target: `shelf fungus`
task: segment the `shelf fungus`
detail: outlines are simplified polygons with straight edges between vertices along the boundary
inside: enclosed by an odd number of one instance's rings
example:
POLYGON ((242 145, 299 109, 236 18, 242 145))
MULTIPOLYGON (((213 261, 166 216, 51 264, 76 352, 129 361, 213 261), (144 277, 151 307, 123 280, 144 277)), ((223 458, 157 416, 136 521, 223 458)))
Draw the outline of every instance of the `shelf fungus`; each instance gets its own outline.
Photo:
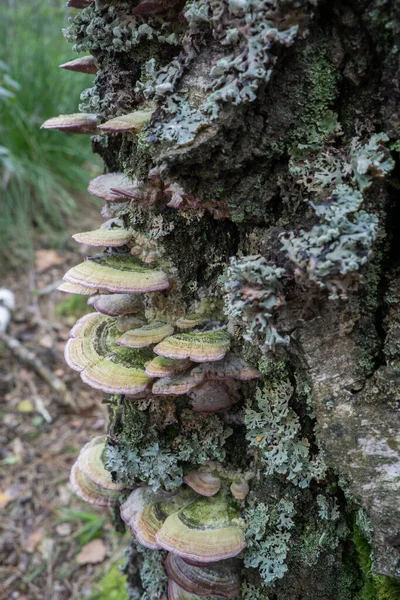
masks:
POLYGON ((92 55, 77 58, 62 64, 59 67, 66 70, 88 74, 97 74, 98 68, 95 59, 92 55))
POLYGON ((237 390, 233 381, 228 383, 232 385, 227 385, 222 382, 214 381, 206 381, 205 383, 198 387, 195 381, 195 389, 191 390, 188 394, 192 402, 192 410, 197 413, 206 414, 211 414, 225 411, 232 407, 238 399, 237 394, 237 390))
POLYGON ((164 356, 157 356, 147 365, 145 371, 150 377, 157 378, 169 378, 173 376, 181 373, 189 368, 191 364, 191 361, 187 359, 176 360, 163 357, 164 356))
POLYGON ((124 115, 116 117, 98 126, 98 128, 103 131, 109 133, 117 133, 130 132, 138 135, 142 129, 149 121, 154 111, 152 108, 148 110, 140 110, 124 115))
POLYGON ((115 317, 115 316, 130 315, 141 311, 143 307, 142 297, 132 294, 110 294, 102 295, 104 294, 94 297, 93 306, 96 310, 102 314, 115 317))
POLYGON ((64 281, 57 287, 57 290, 73 294, 77 294, 91 296, 95 294, 102 293, 107 294, 106 290, 94 289, 77 283, 73 283, 64 281))
POLYGON ((233 482, 230 487, 230 490, 233 496, 238 500, 244 500, 247 496, 250 490, 249 485, 246 481, 241 481, 243 482, 233 482))
POLYGON ((183 373, 172 377, 168 377, 162 378, 156 381, 153 385, 152 390, 153 394, 158 395, 182 395, 186 394, 195 387, 198 385, 192 378, 190 372, 188 373, 183 373))
POLYGON ((232 353, 228 353, 221 361, 206 363, 204 363, 196 367, 192 371, 192 377, 199 384, 207 380, 219 380, 232 379, 244 381, 260 378, 262 374, 256 369, 247 364, 242 358, 238 357, 232 353))
POLYGON ((156 534, 156 541, 162 549, 167 550, 185 559, 202 563, 215 562, 236 556, 246 547, 243 530, 241 524, 239 512, 230 500, 221 494, 211 497, 201 497, 188 504, 176 512, 167 517, 163 524, 156 534))
POLYGON ((184 483, 194 490, 194 491, 203 496, 210 497, 216 495, 221 488, 221 482, 220 478, 214 475, 206 468, 201 468, 197 470, 189 472, 183 479, 184 483))
POLYGON ((130 200, 135 197, 134 195, 137 189, 137 182, 132 181, 124 173, 109 173, 100 175, 90 181, 88 187, 88 192, 93 195, 101 198, 107 202, 113 203, 114 202, 119 203, 130 200))
POLYGON ((73 369, 79 372, 83 381, 92 387, 111 394, 125 394, 133 396, 146 390, 151 379, 144 373, 143 366, 149 358, 147 354, 143 355, 137 350, 123 348, 114 342, 121 335, 117 328, 115 319, 96 313, 91 313, 79 319, 71 331, 71 337, 66 344, 65 357, 67 364, 73 369))
POLYGON ((178 334, 166 338, 154 348, 155 353, 168 358, 177 359, 183 359, 187 358, 195 362, 205 362, 221 360, 229 349, 230 343, 230 337, 228 333, 224 328, 205 332, 197 332, 178 334))
POLYGON ((163 321, 155 320, 137 329, 129 330, 122 335, 117 341, 119 345, 134 348, 143 348, 159 342, 168 336, 172 334, 174 330, 173 326, 163 321))
POLYGON ((105 256, 87 259, 82 263, 70 269, 64 276, 64 280, 91 288, 98 289, 103 289, 109 292, 135 294, 168 289, 169 283, 166 275, 163 271, 145 266, 139 261, 128 255, 103 255, 105 256))
POLYGON ((121 517, 130 528, 139 543, 149 549, 162 549, 156 540, 156 533, 162 526, 164 522, 170 515, 175 513, 191 501, 193 501, 193 495, 185 493, 169 493, 162 490, 155 492, 147 487, 140 487, 132 492, 120 508, 121 517))
POLYGON ((240 591, 239 565, 235 559, 231 559, 222 561, 208 565, 201 565, 190 563, 173 553, 169 553, 166 558, 165 565, 167 573, 171 581, 169 587, 169 598, 174 600, 195 598, 207 596, 229 599, 234 599, 239 595, 240 591), (189 595, 182 594, 184 592, 189 595))
POLYGON ((97 118, 95 114, 87 113, 77 113, 75 114, 61 115, 49 119, 44 122, 41 127, 43 129, 53 129, 69 133, 95 134, 97 130, 97 118))
POLYGON ((205 324, 209 319, 207 316, 195 313, 192 313, 180 318, 176 321, 176 326, 180 329, 187 330, 192 329, 201 325, 205 324))
POLYGON ((111 475, 105 468, 102 459, 105 443, 104 437, 98 436, 85 445, 81 451, 71 470, 70 479, 71 486, 75 493, 83 500, 93 505, 106 506, 113 506, 117 504, 119 496, 126 487, 124 484, 119 484, 112 482, 111 475))
POLYGON ((132 232, 127 229, 112 227, 114 228, 101 228, 96 230, 79 233, 72 235, 72 238, 76 241, 80 243, 95 247, 120 247, 125 245, 131 241, 132 237, 132 232))

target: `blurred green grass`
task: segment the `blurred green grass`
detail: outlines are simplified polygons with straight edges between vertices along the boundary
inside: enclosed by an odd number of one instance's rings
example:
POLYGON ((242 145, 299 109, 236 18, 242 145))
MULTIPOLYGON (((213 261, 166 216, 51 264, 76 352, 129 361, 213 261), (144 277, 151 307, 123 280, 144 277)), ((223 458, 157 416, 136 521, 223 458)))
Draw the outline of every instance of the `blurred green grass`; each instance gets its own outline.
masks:
POLYGON ((58 65, 74 57, 70 45, 64 40, 61 30, 66 24, 72 10, 66 8, 62 1, 38 0, 9 0, 2 5, 0 23, 0 238, 0 274, 10 268, 20 268, 32 258, 34 244, 38 234, 45 234, 52 246, 74 213, 75 199, 85 190, 95 163, 88 136, 76 136, 39 129, 43 121, 58 114, 78 112, 80 92, 92 85, 93 76, 60 70, 58 65))

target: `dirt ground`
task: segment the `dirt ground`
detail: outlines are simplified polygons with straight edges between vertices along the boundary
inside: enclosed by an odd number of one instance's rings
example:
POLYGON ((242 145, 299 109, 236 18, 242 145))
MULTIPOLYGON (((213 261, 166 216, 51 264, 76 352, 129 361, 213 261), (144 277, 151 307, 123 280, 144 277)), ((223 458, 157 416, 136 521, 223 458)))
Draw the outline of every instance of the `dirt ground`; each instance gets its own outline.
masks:
MULTIPOLYGON (((63 349, 71 328, 79 316, 90 311, 80 297, 72 297, 55 289, 67 269, 81 261, 85 249, 71 246, 64 250, 38 250, 35 265, 28 273, 17 275, 12 273, 0 282, 0 286, 10 289, 15 293, 17 305, 8 332, 41 359, 50 370, 67 385, 75 404, 72 408, 63 404, 57 395, 29 365, 22 363, 0 340, 0 600, 71 600, 104 596, 92 596, 99 580, 122 555, 122 548, 127 544, 114 531, 107 510, 94 508, 80 501, 71 491, 68 482, 70 468, 82 446, 94 436, 106 431, 108 417, 103 394, 88 387, 64 362, 63 349)), ((97 224, 93 220, 80 230, 95 228, 101 221, 99 215, 97 224)))

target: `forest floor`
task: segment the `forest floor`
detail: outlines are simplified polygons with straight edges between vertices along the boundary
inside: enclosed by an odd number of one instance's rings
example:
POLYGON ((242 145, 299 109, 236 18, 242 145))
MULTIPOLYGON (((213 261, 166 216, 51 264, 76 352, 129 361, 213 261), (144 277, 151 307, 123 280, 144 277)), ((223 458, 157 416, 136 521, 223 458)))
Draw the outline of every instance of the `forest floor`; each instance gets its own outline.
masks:
MULTIPOLYGON (((65 383, 72 395, 74 406, 64 405, 58 396, 30 367, 19 359, 0 341, 0 579, 0 600, 71 600, 87 598, 98 600, 122 597, 101 593, 102 577, 120 563, 126 542, 113 530, 107 509, 95 509, 79 500, 72 492, 68 482, 70 469, 81 447, 94 436, 106 431, 108 417, 102 394, 86 386, 75 372, 71 371, 64 362, 63 350, 71 328, 77 318, 90 311, 83 298, 59 292, 56 288, 66 270, 81 261, 84 250, 70 244, 63 250, 43 249, 37 251, 35 266, 27 273, 11 273, 0 281, 0 287, 11 289, 15 294, 17 306, 7 333, 16 338, 49 368, 53 374, 65 383)), ((100 220, 98 213, 93 214, 86 212, 87 223, 80 223, 80 230, 93 229, 100 220)))

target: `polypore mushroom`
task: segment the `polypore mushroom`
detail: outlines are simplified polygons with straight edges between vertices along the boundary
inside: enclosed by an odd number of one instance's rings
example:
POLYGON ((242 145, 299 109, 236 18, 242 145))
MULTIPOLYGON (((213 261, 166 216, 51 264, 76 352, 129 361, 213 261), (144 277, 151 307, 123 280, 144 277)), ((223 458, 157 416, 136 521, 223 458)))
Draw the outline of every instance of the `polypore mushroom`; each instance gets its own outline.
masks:
POLYGON ((188 358, 194 362, 205 362, 222 360, 229 348, 230 344, 230 337, 228 333, 225 329, 216 329, 218 330, 196 333, 197 332, 179 334, 168 337, 154 348, 154 352, 159 355, 175 359, 183 359, 188 358))
POLYGON ((94 298, 93 305, 96 310, 101 313, 110 316, 117 316, 131 314, 140 311, 143 307, 142 299, 138 295, 126 294, 110 294, 106 295, 99 295, 94 298))
POLYGON ((144 125, 150 120, 154 111, 152 108, 147 110, 138 110, 132 113, 116 117, 98 126, 99 129, 106 132, 111 133, 131 132, 137 134, 141 131, 144 125))
POLYGON ((97 74, 98 69, 94 56, 87 56, 79 57, 58 66, 61 68, 67 70, 89 74, 97 74))
POLYGON ((186 559, 203 563, 214 562, 236 556, 246 547, 243 530, 240 524, 239 512, 229 500, 220 494, 209 498, 201 497, 167 517, 162 526, 156 534, 156 541, 160 547, 186 559))
POLYGON ((180 329, 186 330, 188 329, 192 329, 207 322, 209 319, 207 316, 195 313, 192 313, 180 318, 176 321, 176 326, 180 329))
POLYGON ((159 342, 166 337, 172 334, 174 330, 173 326, 160 320, 155 320, 137 329, 130 330, 124 333, 116 342, 122 346, 134 348, 143 348, 159 342))
POLYGON ((147 365, 145 371, 150 377, 159 378, 168 378, 180 373, 186 370, 190 367, 191 363, 188 359, 176 360, 166 358, 162 356, 157 356, 147 365))
MULTIPOLYGON (((192 410, 197 413, 210 414, 227 410, 236 402, 236 390, 232 385, 228 388, 224 383, 216 381, 207 381, 199 387, 196 387, 188 394, 192 401, 192 410)), ((194 382, 194 386, 197 386, 196 382, 194 382)))
POLYGON ((92 387, 111 394, 126 394, 132 396, 144 391, 151 380, 144 372, 142 366, 148 359, 148 354, 141 355, 139 351, 123 348, 117 345, 115 341, 120 335, 114 319, 97 313, 90 313, 80 318, 71 331, 71 337, 68 341, 65 348, 65 358, 68 365, 73 369, 79 372, 83 381, 92 387))
POLYGON ((133 182, 124 173, 108 173, 99 176, 91 180, 88 187, 88 192, 93 195, 101 198, 108 202, 114 203, 112 202, 120 203, 129 200, 134 197, 135 192, 137 189, 137 182, 133 182))
POLYGON ((75 294, 86 295, 90 296, 94 294, 101 293, 107 294, 106 290, 103 290, 90 288, 80 284, 63 281, 57 288, 57 290, 64 292, 75 294))
POLYGON ((160 379, 154 383, 152 390, 153 394, 158 395, 182 395, 187 393, 195 387, 197 383, 193 381, 190 373, 184 373, 171 377, 167 377, 160 379))
POLYGON ((230 490, 233 496, 238 500, 244 500, 247 496, 250 490, 248 483, 245 481, 241 481, 243 482, 233 482, 230 487, 230 490))
POLYGON ((132 238, 132 232, 126 229, 113 227, 115 228, 101 228, 96 230, 79 233, 72 235, 72 238, 77 242, 91 246, 98 247, 118 247, 126 245, 132 238))
POLYGON ((102 506, 115 506, 118 502, 118 498, 121 492, 126 486, 122 484, 113 483, 110 472, 105 469, 102 459, 105 443, 104 437, 98 436, 85 445, 81 451, 71 470, 70 479, 71 487, 78 496, 85 501, 91 504, 102 506))
POLYGON ((196 597, 213 596, 221 598, 232 599, 237 597, 240 592, 240 582, 238 565, 236 560, 225 560, 214 564, 206 565, 201 565, 191 564, 173 553, 169 553, 166 559, 165 564, 168 576, 175 583, 171 585, 169 591, 169 597, 177 600, 180 598, 190 598, 191 596, 182 596, 180 590, 174 590, 174 584, 190 594, 196 594, 196 597))
POLYGON ((163 524, 166 518, 180 509, 194 499, 191 495, 180 492, 176 493, 170 493, 160 490, 156 492, 147 487, 140 487, 133 491, 128 498, 121 506, 120 510, 122 518, 131 529, 140 544, 150 549, 160 549, 155 537, 157 532, 163 524))
POLYGON ((132 314, 127 314, 125 315, 120 315, 117 320, 116 324, 117 330, 121 333, 143 326, 145 324, 145 320, 143 316, 132 314))
POLYGON ((261 377, 261 373, 256 369, 247 364, 244 360, 236 356, 232 353, 228 353, 221 361, 206 363, 204 363, 196 367, 192 371, 192 376, 199 384, 208 379, 214 379, 219 380, 228 379, 232 379, 245 381, 261 377))
POLYGON ((169 285, 167 277, 163 271, 147 267, 130 255, 103 255, 105 256, 91 258, 70 269, 64 276, 64 280, 74 283, 80 284, 89 288, 98 289, 103 289, 110 292, 119 293, 143 293, 166 289, 169 285))
POLYGON ((209 497, 213 496, 218 493, 221 487, 221 481, 219 477, 215 476, 208 470, 205 468, 189 472, 183 479, 184 483, 190 487, 199 494, 203 496, 209 497))
POLYGON ((97 118, 95 114, 85 113, 74 113, 76 114, 60 115, 46 120, 41 126, 42 129, 54 129, 69 133, 75 133, 92 134, 97 131, 97 118))

